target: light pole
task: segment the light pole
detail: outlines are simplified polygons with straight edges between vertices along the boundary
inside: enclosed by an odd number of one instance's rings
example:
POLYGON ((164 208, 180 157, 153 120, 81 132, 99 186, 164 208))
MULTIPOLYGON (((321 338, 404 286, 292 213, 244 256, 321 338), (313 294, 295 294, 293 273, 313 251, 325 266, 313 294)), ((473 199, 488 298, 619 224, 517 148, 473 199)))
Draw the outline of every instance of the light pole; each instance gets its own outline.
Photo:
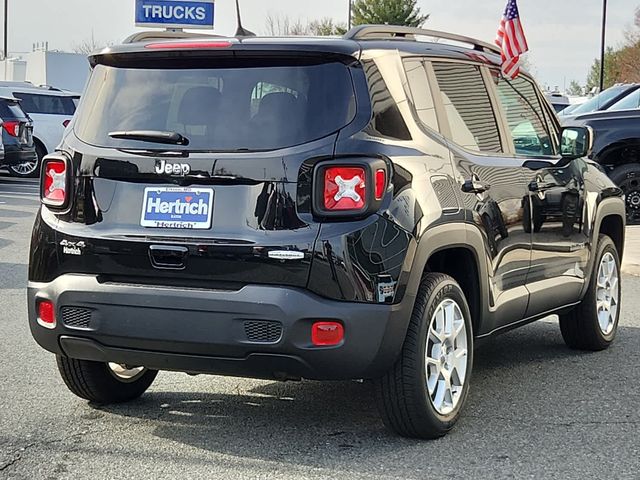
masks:
POLYGON ((8 56, 8 1, 10 0, 4 0, 4 42, 3 59, 6 60, 8 56))
POLYGON ((352 12, 353 0, 349 0, 348 17, 348 29, 350 30, 352 27, 352 12))
POLYGON ((604 89, 605 62, 606 48, 606 32, 607 10, 607 0, 603 0, 602 30, 601 43, 601 52, 600 75, 600 91, 602 92, 604 89))

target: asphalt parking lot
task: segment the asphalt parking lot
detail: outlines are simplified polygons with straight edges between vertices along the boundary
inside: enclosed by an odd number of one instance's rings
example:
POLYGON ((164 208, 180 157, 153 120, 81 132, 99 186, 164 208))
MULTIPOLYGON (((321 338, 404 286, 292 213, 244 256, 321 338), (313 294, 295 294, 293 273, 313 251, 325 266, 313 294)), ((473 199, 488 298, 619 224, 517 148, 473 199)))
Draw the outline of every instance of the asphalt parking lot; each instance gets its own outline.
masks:
POLYGON ((486 478, 638 478, 640 470, 640 295, 640 277, 625 276, 623 310, 619 340, 609 351, 595 354, 576 353, 565 348, 556 322, 551 319, 511 332, 482 347, 477 353, 472 391, 466 414, 453 433, 441 441, 423 442, 400 439, 383 429, 366 383, 281 383, 230 378, 161 373, 147 395, 130 405, 96 409, 68 393, 58 375, 53 356, 39 348, 30 337, 26 320, 25 292, 30 232, 38 202, 36 181, 13 180, 0 172, 0 323, 3 339, 0 345, 0 478, 14 479, 217 478, 293 479, 298 478, 405 478, 409 479, 486 478))

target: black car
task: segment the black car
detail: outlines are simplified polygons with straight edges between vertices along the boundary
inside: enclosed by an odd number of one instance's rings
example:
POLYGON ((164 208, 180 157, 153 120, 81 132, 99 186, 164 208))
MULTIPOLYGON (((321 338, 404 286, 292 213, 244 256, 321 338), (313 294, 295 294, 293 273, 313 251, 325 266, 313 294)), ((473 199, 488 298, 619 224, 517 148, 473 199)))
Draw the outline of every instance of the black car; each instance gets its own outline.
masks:
POLYGON ((627 222, 631 224, 640 224, 640 89, 604 111, 590 113, 566 118, 563 122, 566 126, 579 127, 590 127, 595 133, 595 140, 592 158, 600 164, 615 184, 621 188, 625 194, 627 210, 627 222))
POLYGON ((0 165, 4 165, 11 169, 20 169, 22 164, 33 161, 36 157, 36 152, 33 139, 33 125, 30 118, 21 107, 19 99, 8 97, 0 97, 0 117, 2 120, 2 140, 4 147, 4 160, 1 161, 0 165))
POLYGON ((402 27, 364 25, 340 39, 212 38, 143 41, 110 48, 89 58, 94 72, 58 153, 44 158, 40 207, 33 230, 28 287, 29 325, 38 344, 56 354, 60 374, 73 393, 94 403, 125 402, 141 396, 161 370, 285 380, 372 379, 384 423, 402 435, 421 438, 441 437, 454 426, 468 395, 476 343, 557 312, 562 334, 570 348, 604 350, 615 339, 620 311, 620 260, 624 248, 625 218, 622 192, 587 158, 592 140, 589 128, 561 129, 555 114, 527 73, 512 81, 502 76, 496 47, 462 36, 402 27), (533 228, 534 202, 549 213, 533 228), (554 205, 564 197, 572 199, 568 208, 554 205), (423 37, 438 37, 438 43, 416 41, 423 37))

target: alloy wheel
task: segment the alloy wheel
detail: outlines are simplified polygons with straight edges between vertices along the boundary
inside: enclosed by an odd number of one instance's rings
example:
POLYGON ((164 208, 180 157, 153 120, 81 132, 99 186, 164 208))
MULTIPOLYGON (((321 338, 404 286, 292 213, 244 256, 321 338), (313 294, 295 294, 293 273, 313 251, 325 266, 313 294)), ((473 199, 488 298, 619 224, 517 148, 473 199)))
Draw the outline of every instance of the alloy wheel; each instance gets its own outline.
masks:
POLYGON ((37 160, 33 161, 25 162, 10 166, 13 172, 21 176, 28 176, 33 174, 37 168, 38 164, 37 160))
POLYGON ((440 415, 448 415, 454 411, 462 397, 468 366, 468 344, 466 322, 460 306, 453 299, 446 299, 436 308, 431 320, 427 338, 425 370, 428 393, 433 406, 440 415))
POLYGON ((111 374, 118 380, 125 383, 130 383, 135 381, 143 375, 146 371, 146 367, 132 367, 124 364, 112 363, 108 363, 108 369, 111 374))
POLYGON ((618 312, 620 296, 620 289, 618 267, 614 256, 608 251, 602 258, 598 270, 596 296, 597 294, 597 312, 599 327, 604 335, 610 335, 615 327, 618 312))

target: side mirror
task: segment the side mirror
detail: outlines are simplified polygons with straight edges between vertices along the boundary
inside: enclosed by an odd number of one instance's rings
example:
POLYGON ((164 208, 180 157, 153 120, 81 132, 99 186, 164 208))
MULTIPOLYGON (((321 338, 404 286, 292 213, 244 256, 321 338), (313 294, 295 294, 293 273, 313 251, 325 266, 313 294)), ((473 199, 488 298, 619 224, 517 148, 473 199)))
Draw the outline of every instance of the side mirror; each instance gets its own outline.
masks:
POLYGON ((561 153, 563 158, 574 159, 584 157, 590 157, 593 150, 594 135, 593 130, 589 127, 566 127, 562 129, 561 136, 561 153))

